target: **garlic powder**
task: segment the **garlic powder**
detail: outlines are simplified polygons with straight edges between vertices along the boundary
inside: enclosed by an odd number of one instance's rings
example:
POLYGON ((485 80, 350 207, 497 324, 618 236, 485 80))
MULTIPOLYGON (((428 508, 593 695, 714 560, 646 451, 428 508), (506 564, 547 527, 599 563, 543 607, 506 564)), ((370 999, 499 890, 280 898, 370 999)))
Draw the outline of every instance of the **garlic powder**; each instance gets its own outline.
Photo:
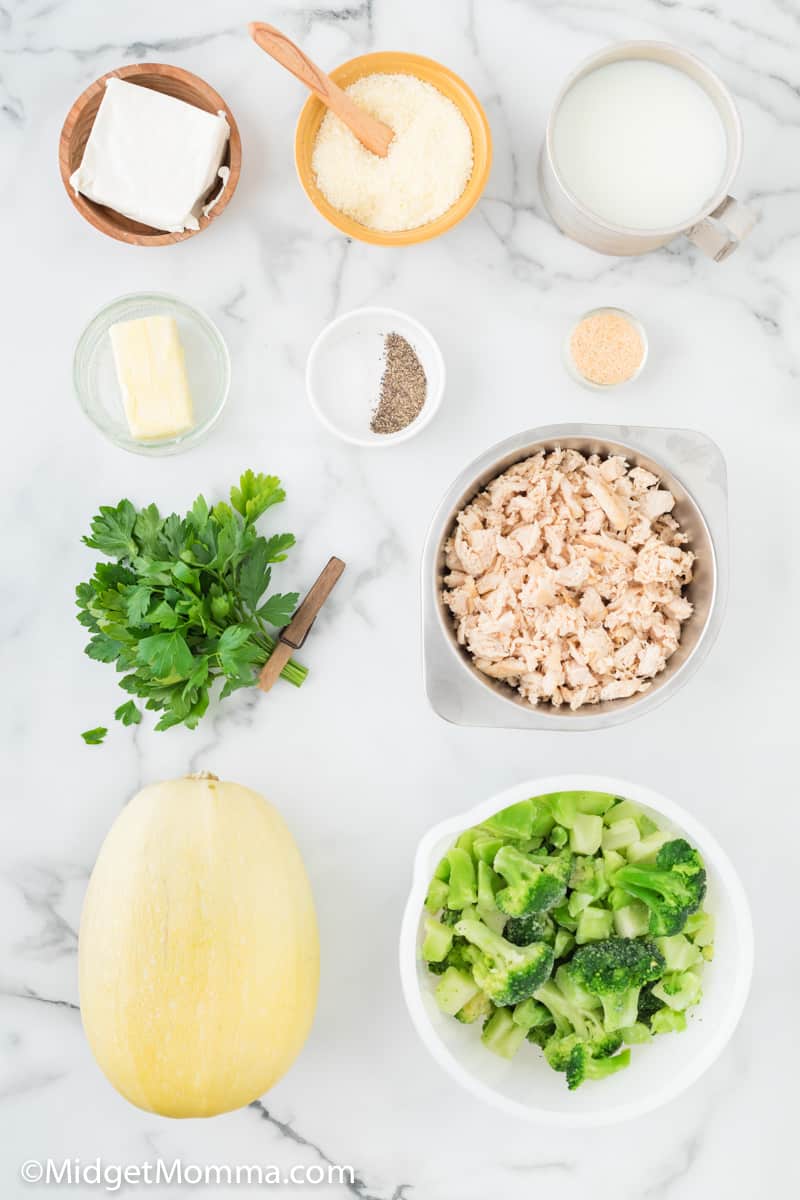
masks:
POLYGON ((312 163, 318 186, 327 200, 337 209, 370 229, 391 232, 413 229, 438 218, 458 200, 469 181, 473 166, 473 149, 470 128, 456 105, 430 83, 407 74, 373 74, 360 79, 345 90, 355 103, 390 127, 395 135, 385 159, 368 151, 336 115, 328 111, 321 124, 313 150, 312 163))

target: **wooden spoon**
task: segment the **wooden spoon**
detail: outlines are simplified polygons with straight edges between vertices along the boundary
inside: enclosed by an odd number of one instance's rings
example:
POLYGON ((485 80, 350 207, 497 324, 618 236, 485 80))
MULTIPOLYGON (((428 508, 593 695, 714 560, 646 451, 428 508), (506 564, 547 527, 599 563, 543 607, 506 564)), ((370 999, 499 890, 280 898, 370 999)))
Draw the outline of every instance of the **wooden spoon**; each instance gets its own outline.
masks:
POLYGON ((273 26, 260 22, 251 22, 248 30, 255 43, 289 71, 319 97, 328 108, 336 114, 368 150, 381 157, 386 157, 394 135, 393 130, 356 105, 344 91, 335 84, 332 79, 308 58, 299 47, 273 26))

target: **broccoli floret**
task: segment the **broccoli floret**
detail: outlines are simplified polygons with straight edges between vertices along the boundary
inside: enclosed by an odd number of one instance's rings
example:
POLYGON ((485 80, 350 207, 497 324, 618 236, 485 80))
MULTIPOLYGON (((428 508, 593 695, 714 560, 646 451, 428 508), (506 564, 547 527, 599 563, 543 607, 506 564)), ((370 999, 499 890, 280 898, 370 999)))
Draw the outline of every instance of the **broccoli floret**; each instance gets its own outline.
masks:
POLYGON ((568 1088, 573 1091, 588 1079, 600 1079, 628 1066, 630 1059, 630 1050, 625 1050, 617 1054, 621 1040, 614 1042, 608 1041, 601 1054, 593 1053, 591 1046, 574 1035, 566 1037, 557 1037, 549 1040, 544 1047, 546 1060, 554 1070, 565 1073, 568 1088))
POLYGON ((494 861, 494 870, 502 876, 507 886, 499 890, 495 898, 498 908, 509 916, 521 916, 531 912, 543 912, 556 906, 565 896, 572 862, 571 855, 566 851, 557 856, 523 854, 513 846, 506 845, 498 853, 494 861))
POLYGON ((535 1027, 540 1027, 552 1024, 552 1018, 548 1009, 533 998, 529 998, 514 1007, 513 1014, 513 1021, 524 1028, 526 1032, 535 1027))
POLYGON ((537 941, 546 941, 552 945, 555 938, 555 928, 552 920, 547 913, 534 912, 518 917, 509 917, 505 924, 503 935, 507 940, 518 946, 525 946, 537 941))
POLYGON ((650 912, 649 932, 655 936, 671 936, 682 931, 689 916, 700 908, 706 892, 706 873, 699 853, 683 839, 675 839, 664 844, 658 852, 654 866, 629 864, 616 871, 614 878, 615 886, 621 888, 646 904, 650 912))
POLYGON ((604 1026, 607 1031, 619 1030, 636 1022, 640 989, 644 984, 661 977, 665 969, 665 960, 655 943, 646 938, 609 938, 578 947, 566 968, 568 975, 585 990, 600 999, 604 1014, 604 1026))
POLYGON ((653 994, 654 983, 643 985, 639 995, 637 1014, 637 1022, 649 1026, 654 1015, 664 1006, 662 1001, 653 994))
POLYGON ((445 959, 446 964, 468 972, 471 972, 479 952, 463 938, 455 937, 452 947, 445 959))
POLYGON ((469 918, 459 922, 456 927, 457 934, 467 939, 479 952, 473 967, 474 980, 496 1005, 513 1005, 531 996, 550 975, 553 965, 553 950, 544 942, 537 942, 525 947, 518 947, 490 929, 480 920, 469 918))
POLYGON ((462 918, 462 914, 461 910, 444 907, 439 915, 439 919, 444 925, 453 926, 462 918))
POLYGON ((610 1032, 595 1040, 591 1045, 592 1057, 596 1059, 601 1059, 613 1056, 622 1047, 624 1039, 622 1031, 610 1032))
POLYGON ((583 1006, 572 997, 567 995, 560 985, 566 981, 560 967, 556 979, 548 979, 535 993, 535 999, 546 1007, 550 1012, 559 1036, 574 1034, 582 1041, 591 1043, 601 1039, 606 1035, 600 1019, 600 1009, 598 1004, 597 1011, 592 1011, 591 1006, 583 1006))
POLYGON ((526 1039, 533 1044, 537 1045, 543 1049, 549 1040, 555 1033, 555 1027, 552 1021, 539 1026, 535 1026, 529 1029, 526 1034, 526 1039))
POLYGON ((604 871, 603 859, 595 859, 589 856, 577 855, 573 860, 568 881, 570 889, 588 893, 596 898, 603 893, 599 891, 595 892, 596 869, 598 866, 604 871))

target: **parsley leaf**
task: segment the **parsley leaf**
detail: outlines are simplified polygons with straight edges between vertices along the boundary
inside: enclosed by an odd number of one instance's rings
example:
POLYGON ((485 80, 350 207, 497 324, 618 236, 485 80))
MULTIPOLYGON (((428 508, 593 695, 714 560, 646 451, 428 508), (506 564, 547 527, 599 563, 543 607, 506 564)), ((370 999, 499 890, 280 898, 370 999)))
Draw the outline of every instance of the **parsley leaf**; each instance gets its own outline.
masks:
POLYGON ((87 745, 98 745, 102 743, 108 731, 106 727, 100 726, 93 729, 82 732, 81 737, 87 745))
POLYGON ((139 641, 137 658, 140 663, 149 667, 157 680, 184 678, 191 673, 193 665, 193 654, 182 634, 176 630, 174 631, 151 635, 139 641))
MULTIPOLYGON (((221 698, 256 682, 258 669, 269 657, 276 644, 269 627, 286 625, 297 603, 297 593, 268 595, 273 564, 283 562, 295 540, 292 534, 258 535, 254 524, 267 509, 286 498, 278 477, 246 471, 230 492, 230 502, 211 505, 199 495, 188 513, 162 516, 154 503, 137 511, 129 500, 99 509, 84 544, 105 554, 111 561, 97 562, 92 577, 76 587, 77 619, 92 635, 84 652, 97 661, 114 663, 123 692, 140 699, 148 710, 158 713, 157 730, 182 724, 194 729, 206 712, 215 683, 221 683, 221 698)), ((115 718, 125 725, 140 723, 141 708, 130 698, 116 709, 115 718)), ((299 687, 308 672, 292 661, 281 671, 284 678, 299 687)), ((107 731, 102 726, 83 735, 88 744, 99 744, 107 731)))
POLYGON ((296 608, 299 597, 299 593, 274 594, 257 610, 258 614, 265 622, 276 627, 281 628, 288 624, 292 617, 296 608))
POLYGON ((135 725, 141 723, 141 713, 133 701, 131 700, 122 704, 115 710, 114 717, 125 726, 135 725))
POLYGON ((121 558, 137 552, 137 545, 132 536, 136 517, 135 509, 129 500, 123 499, 116 507, 102 506, 91 522, 91 536, 83 538, 84 543, 91 548, 96 549, 110 556, 121 558))
POLYGON ((250 523, 254 523, 269 507, 285 500, 285 491, 281 488, 279 479, 275 476, 269 476, 262 474, 254 474, 252 470, 247 470, 241 477, 239 487, 231 487, 230 499, 232 507, 250 523))

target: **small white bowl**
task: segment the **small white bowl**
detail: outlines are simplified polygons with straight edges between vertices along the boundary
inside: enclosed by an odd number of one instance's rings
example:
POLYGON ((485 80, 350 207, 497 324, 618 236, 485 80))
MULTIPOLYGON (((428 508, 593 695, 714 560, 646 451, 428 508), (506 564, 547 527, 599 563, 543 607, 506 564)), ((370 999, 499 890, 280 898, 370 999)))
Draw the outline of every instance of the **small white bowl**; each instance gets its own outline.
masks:
POLYGON ((306 386, 309 400, 318 418, 327 429, 347 442, 364 447, 384 447, 405 441, 415 436, 429 424, 440 406, 445 384, 445 365, 440 349, 430 332, 416 320, 401 312, 389 308, 365 307, 344 314, 325 327, 314 342, 308 356, 306 371, 306 386), (420 413, 408 426, 392 434, 373 433, 369 425, 378 395, 383 368, 382 353, 385 335, 395 332, 401 335, 411 344, 425 371, 427 382, 426 399, 420 413))
POLYGON ((489 799, 468 812, 439 823, 422 838, 415 857, 412 884, 403 919, 400 940, 400 971, 404 996, 415 1029, 434 1059, 460 1084, 486 1103, 517 1117, 553 1127, 568 1128, 597 1127, 636 1118, 672 1100, 709 1069, 733 1034, 746 1002, 753 971, 753 930, 747 898, 735 869, 713 836, 691 814, 649 789, 620 779, 569 774, 525 781, 489 799), (667 830, 686 837, 702 854, 709 878, 706 906, 716 919, 715 955, 703 972, 703 999, 691 1013, 685 1032, 657 1037, 651 1043, 633 1046, 629 1068, 605 1079, 568 1092, 563 1075, 551 1070, 532 1046, 508 1063, 485 1049, 474 1026, 462 1025, 438 1010, 433 993, 435 981, 421 957, 423 902, 437 862, 461 832, 520 799, 563 790, 587 790, 607 792, 630 799, 667 830))

